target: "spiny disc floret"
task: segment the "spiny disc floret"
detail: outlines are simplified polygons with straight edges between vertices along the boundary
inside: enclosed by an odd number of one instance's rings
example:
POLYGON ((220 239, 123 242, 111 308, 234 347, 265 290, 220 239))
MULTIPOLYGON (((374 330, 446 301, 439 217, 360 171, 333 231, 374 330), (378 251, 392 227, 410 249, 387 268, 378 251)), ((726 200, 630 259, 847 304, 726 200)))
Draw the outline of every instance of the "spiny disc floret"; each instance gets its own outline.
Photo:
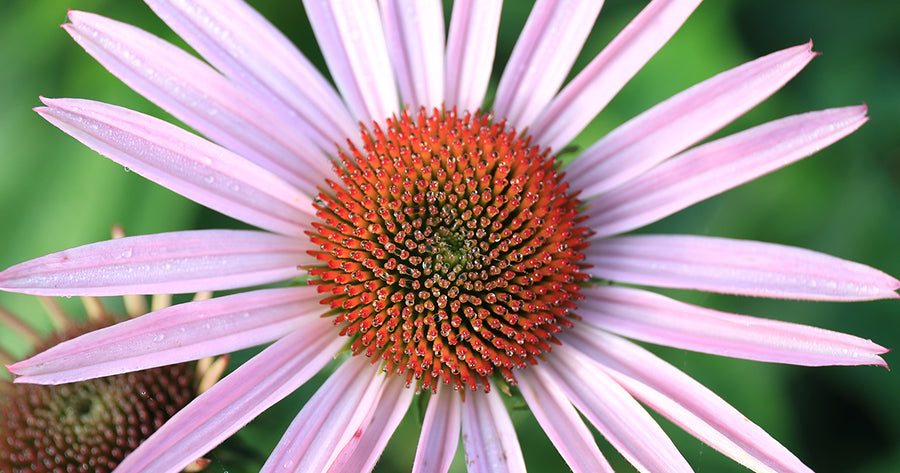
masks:
POLYGON ((351 146, 334 167, 340 182, 328 181, 329 189, 320 192, 317 208, 320 221, 309 235, 320 250, 311 252, 323 265, 309 268, 321 292, 332 294, 322 301, 335 309, 335 321, 352 340, 350 350, 383 361, 386 372, 405 375, 408 383, 435 390, 440 380, 457 388, 489 388, 489 377, 498 373, 514 384, 514 371, 535 363, 542 352, 549 350, 554 334, 569 326, 581 282, 586 279, 581 262, 587 230, 578 226, 578 200, 568 193, 554 158, 529 145, 529 140, 482 113, 459 115, 454 111, 419 112, 414 118, 407 112, 363 132, 363 151, 351 146))
MULTIPOLYGON (((0 472, 48 472, 97 473, 110 472, 145 439, 196 396, 196 363, 191 362, 60 385, 15 384, 0 379, 0 472)), ((39 351, 48 348, 58 342, 95 329, 105 324, 74 327, 71 332, 50 339, 39 351)))

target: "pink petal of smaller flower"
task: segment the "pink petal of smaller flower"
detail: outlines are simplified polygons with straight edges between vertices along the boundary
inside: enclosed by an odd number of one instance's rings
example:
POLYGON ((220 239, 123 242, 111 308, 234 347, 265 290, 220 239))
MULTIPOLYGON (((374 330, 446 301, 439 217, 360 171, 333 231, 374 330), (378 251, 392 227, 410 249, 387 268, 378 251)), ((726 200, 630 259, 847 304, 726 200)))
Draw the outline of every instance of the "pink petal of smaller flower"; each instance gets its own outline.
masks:
POLYGON ((76 99, 42 99, 46 106, 34 109, 53 124, 99 153, 149 179, 214 210, 264 229, 287 234, 300 235, 309 227, 309 219, 315 215, 311 197, 302 193, 276 175, 221 147, 162 120, 123 108, 92 101, 76 99))
POLYGON ((810 469, 760 427, 753 423, 713 392, 687 375, 640 346, 620 337, 584 324, 578 324, 578 328, 559 337, 599 363, 604 370, 635 397, 696 437, 743 465, 756 472, 776 472, 811 473, 810 469))
POLYGON ((329 469, 329 473, 352 472, 366 473, 371 471, 381 456, 389 440, 409 408, 416 390, 405 385, 405 380, 399 376, 389 376, 385 383, 380 402, 371 405, 367 404, 373 412, 371 422, 367 425, 361 426, 362 431, 361 435, 354 435, 341 451, 329 469))
POLYGON ((573 187, 584 190, 584 195, 589 196, 607 191, 635 177, 715 132, 752 108, 779 89, 809 63, 816 54, 811 51, 812 44, 808 43, 772 53, 719 74, 688 89, 657 105, 614 130, 585 150, 567 169, 573 187))
POLYGON ((495 54, 502 2, 494 1, 454 0, 447 42, 446 61, 445 104, 447 108, 457 107, 460 113, 481 109, 489 82, 495 54))
POLYGON ((867 340, 845 334, 803 325, 722 312, 684 303, 650 292, 625 287, 599 286, 582 290, 586 300, 579 312, 584 322, 624 336, 652 343, 711 354, 752 360, 810 366, 875 364, 887 366, 879 355, 889 351, 867 340))
POLYGON ((853 301, 900 297, 895 291, 900 288, 900 281, 874 268, 810 250, 762 242, 687 235, 632 235, 594 241, 585 252, 586 262, 593 266, 589 271, 597 277, 623 283, 763 297, 834 301, 853 301))
POLYGON ((590 358, 570 346, 553 346, 553 351, 546 356, 546 365, 540 365, 552 377, 569 400, 626 459, 640 471, 676 473, 693 471, 666 434, 641 405, 607 374, 590 358))
POLYGON ((466 457, 467 473, 524 473, 526 469, 521 449, 514 428, 504 404, 497 390, 494 389, 487 393, 468 393, 462 405, 462 435, 466 457))
POLYGON ((457 450, 460 433, 461 417, 461 398, 459 393, 444 385, 439 385, 437 392, 433 394, 429 400, 422 425, 412 473, 447 473, 457 450))
POLYGON ((414 111, 424 106, 427 110, 442 107, 444 98, 444 27, 442 6, 439 0, 421 0, 413 2, 398 0, 388 0, 380 3, 389 53, 393 62, 404 106, 414 111))
POLYGON ((516 372, 517 387, 525 399, 531 411, 569 467, 576 473, 614 472, 612 468, 604 457, 595 443, 593 435, 584 423, 576 410, 569 402, 559 387, 542 366, 538 365, 516 372))
POLYGON ((334 461, 343 447, 355 436, 362 436, 364 425, 369 424, 380 403, 386 379, 366 356, 351 356, 333 373, 306 404, 291 424, 259 473, 284 472, 325 472, 334 461))
POLYGON ((18 264, 0 272, 0 290, 40 295, 65 296, 80 295, 103 296, 131 294, 157 294, 225 290, 286 280, 302 275, 297 265, 316 261, 305 253, 309 243, 302 240, 252 230, 199 230, 135 236, 94 243, 51 254, 18 264))
POLYGON ((89 13, 70 11, 68 16, 72 23, 63 25, 67 32, 89 53, 108 70, 133 89, 206 136, 295 184, 299 184, 309 195, 317 195, 316 188, 323 179, 332 175, 330 161, 313 142, 290 123, 284 123, 259 105, 259 98, 247 93, 208 65, 179 48, 135 27, 89 13))
POLYGON ((555 95, 575 61, 595 21, 603 3, 599 0, 539 0, 534 6, 514 48, 498 85, 494 105, 494 113, 497 120, 506 119, 508 124, 520 131, 529 127, 555 95))
POLYGON ((653 0, 571 81, 567 84, 535 122, 531 128, 533 141, 553 150, 561 149, 575 138, 602 110, 625 85, 674 34, 702 0, 653 0))
POLYGON ((156 311, 68 340, 30 358, 11 365, 10 371, 21 376, 14 380, 21 383, 58 384, 112 375, 189 361, 239 350, 271 342, 320 317, 324 310, 319 303, 319 295, 314 287, 292 287, 255 291, 176 305, 156 311))
POLYGON ((399 102, 381 20, 376 2, 368 0, 303 0, 306 12, 333 79, 356 119, 366 124, 389 118, 399 111, 399 102))
POLYGON ((285 397, 307 381, 327 364, 345 344, 346 340, 340 336, 330 319, 317 318, 267 348, 214 385, 180 411, 123 460, 116 469, 116 473, 176 473, 230 436, 269 407, 285 397))
POLYGON ((332 152, 337 144, 343 146, 348 138, 353 138, 360 132, 355 121, 335 90, 311 62, 297 49, 295 45, 260 14, 242 0, 144 0, 158 16, 214 67, 225 74, 244 91, 255 95, 260 103, 277 116, 276 121, 286 123, 298 133, 310 137, 323 151, 332 152))
POLYGON ((592 201, 586 213, 590 217, 583 223, 595 232, 598 238, 632 230, 656 221, 694 204, 806 157, 833 143, 856 130, 867 121, 865 106, 853 106, 800 114, 773 121, 694 148, 659 165, 642 175, 592 201))

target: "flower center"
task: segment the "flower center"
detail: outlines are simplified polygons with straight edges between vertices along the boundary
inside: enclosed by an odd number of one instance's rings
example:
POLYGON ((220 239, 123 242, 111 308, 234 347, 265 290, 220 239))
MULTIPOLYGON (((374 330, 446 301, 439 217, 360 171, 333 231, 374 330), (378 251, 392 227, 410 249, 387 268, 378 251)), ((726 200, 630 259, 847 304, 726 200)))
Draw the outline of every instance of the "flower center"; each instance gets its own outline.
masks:
POLYGON ((568 193, 555 159, 487 115, 422 110, 413 118, 408 112, 362 133, 364 148, 339 153, 340 162, 335 169, 339 182, 328 181, 330 189, 321 191, 317 208, 320 220, 309 237, 321 250, 310 252, 324 265, 308 268, 320 292, 332 294, 322 301, 334 309, 335 323, 343 325, 342 334, 351 337, 350 350, 382 361, 387 372, 405 376, 407 383, 434 390, 441 380, 458 388, 490 388, 489 377, 498 373, 515 384, 513 371, 534 363, 555 342, 554 334, 571 325, 571 311, 580 297, 579 284, 588 278, 581 263, 587 230, 579 226, 578 200, 568 193))
MULTIPOLYGON (((110 472, 146 438, 195 397, 196 363, 191 362, 60 385, 14 384, 0 378, 0 471, 23 471, 110 472)), ((61 340, 96 329, 106 324, 78 325, 70 334, 53 338, 44 348, 48 348, 61 340)))

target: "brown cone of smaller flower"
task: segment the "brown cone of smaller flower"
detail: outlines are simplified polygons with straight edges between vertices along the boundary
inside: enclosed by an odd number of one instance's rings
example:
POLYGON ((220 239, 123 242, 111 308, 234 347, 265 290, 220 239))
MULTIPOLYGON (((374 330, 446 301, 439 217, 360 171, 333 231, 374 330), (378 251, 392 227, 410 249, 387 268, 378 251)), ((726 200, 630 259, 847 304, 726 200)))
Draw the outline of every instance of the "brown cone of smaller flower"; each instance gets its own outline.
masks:
MULTIPOLYGON (((227 360, 223 358, 184 363, 61 385, 16 384, 0 377, 0 473, 74 472, 93 473, 110 472, 132 451, 171 417, 221 376, 227 360)), ((97 299, 84 298, 89 320, 78 321, 68 317, 52 300, 44 299, 58 332, 44 338, 7 311, 0 309, 0 324, 31 342, 35 351, 42 351, 60 342, 114 323, 115 318, 107 314, 97 299)), ((200 458, 185 471, 200 471, 209 461, 200 458)), ((135 298, 125 304, 130 311, 135 310, 135 298)), ((3 358, 13 359, 9 354, 2 352, 3 358)))

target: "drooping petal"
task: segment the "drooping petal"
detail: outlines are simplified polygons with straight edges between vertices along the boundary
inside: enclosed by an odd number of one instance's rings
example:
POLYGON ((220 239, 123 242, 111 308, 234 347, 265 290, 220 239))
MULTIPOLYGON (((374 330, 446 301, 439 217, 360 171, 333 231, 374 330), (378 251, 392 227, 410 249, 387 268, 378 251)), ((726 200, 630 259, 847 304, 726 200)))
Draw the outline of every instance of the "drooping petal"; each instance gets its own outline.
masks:
POLYGON ((371 422, 359 429, 364 429, 360 435, 353 435, 338 455, 334 462, 329 468, 329 473, 352 472, 366 473, 371 471, 382 454, 389 440, 407 411, 415 393, 415 389, 406 386, 405 380, 398 376, 392 376, 386 380, 381 399, 378 403, 368 407, 373 411, 371 422))
POLYGON ((439 385, 438 390, 430 397, 422 424, 420 435, 412 470, 412 473, 447 473, 457 450, 460 433, 461 415, 461 395, 445 385, 439 385))
POLYGON ((497 390, 494 389, 487 393, 478 392, 467 395, 462 405, 462 435, 466 456, 467 473, 522 473, 526 471, 523 455, 514 429, 506 408, 497 390))
POLYGON ((336 145, 345 146, 347 138, 355 138, 359 131, 355 121, 334 89, 316 68, 299 51, 294 44, 251 7, 241 0, 145 0, 155 13, 207 61, 237 84, 241 90, 254 94, 277 119, 299 134, 310 137, 324 152, 333 152, 336 145))
POLYGON ((867 121, 865 106, 853 106, 806 113, 783 118, 694 148, 657 166, 639 177, 603 195, 602 199, 590 201, 591 207, 585 212, 589 217, 584 224, 595 232, 598 238, 628 231, 658 220, 698 202, 810 155, 851 133, 867 121))
POLYGON ((586 323, 628 337, 652 343, 723 356, 763 361, 809 366, 877 364, 887 366, 879 355, 889 351, 871 341, 845 334, 803 325, 722 312, 688 304, 654 293, 632 288, 609 286, 599 286, 582 290, 587 300, 578 311, 586 323))
POLYGON ((603 369, 635 397, 696 437, 755 472, 780 472, 807 473, 811 471, 782 445, 713 392, 681 371, 636 344, 604 331, 596 329, 585 324, 578 324, 578 329, 560 335, 561 340, 579 350, 598 362, 603 369))
POLYGON ((439 0, 423 0, 412 2, 406 2, 399 0, 388 0, 380 3, 389 53, 393 64, 404 106, 414 111, 424 106, 427 110, 442 107, 444 96, 444 27, 442 6, 439 0))
POLYGON ((657 472, 691 472, 692 470, 662 429, 634 398, 597 366, 595 362, 571 347, 563 345, 553 347, 553 351, 546 357, 545 371, 551 376, 568 399, 626 459, 640 471, 657 472))
POLYGON ((116 473, 176 473, 220 443, 269 407, 302 385, 329 362, 346 342, 339 334, 329 318, 317 318, 267 348, 217 383, 177 413, 165 424, 146 440, 117 467, 116 473))
POLYGON ((263 232, 246 230, 199 230, 135 236, 94 243, 51 254, 18 264, 0 272, 0 290, 40 295, 64 296, 81 295, 102 296, 132 294, 179 293, 233 289, 290 279, 300 275, 297 265, 311 262, 311 257, 305 253, 309 243, 302 240, 263 232))
POLYGON ((574 63, 594 23, 603 3, 601 0, 539 0, 534 6, 511 54, 498 86, 493 108, 497 119, 506 119, 509 125, 520 131, 530 126, 555 95, 574 63))
POLYGON ((810 250, 762 242, 687 235, 633 235, 594 241, 585 252, 586 262, 592 265, 591 273, 600 278, 624 283, 763 297, 834 301, 852 301, 900 297, 895 291, 900 287, 900 281, 871 267, 810 250))
POLYGON ((460 0, 453 3, 447 43, 446 60, 445 104, 447 108, 457 107, 460 114, 466 111, 474 111, 481 108, 489 82, 494 59, 502 4, 501 0, 493 1, 460 0))
POLYGON ((306 404, 291 424, 259 473, 280 472, 325 472, 337 456, 339 452, 361 428, 369 422, 379 406, 386 379, 366 356, 354 356, 342 363, 306 404))
POLYGON ((659 163, 705 138, 740 116, 779 89, 805 66, 816 54, 811 51, 811 42, 773 53, 719 74, 672 97, 617 128, 589 147, 567 170, 567 175, 572 176, 572 187, 584 190, 584 195, 589 196, 607 191, 641 174, 659 163))
POLYGON ((107 69, 132 88, 204 135, 304 189, 310 195, 317 194, 316 187, 326 177, 331 177, 331 165, 328 159, 312 141, 287 123, 283 123, 259 106, 259 100, 198 59, 179 48, 135 27, 89 13, 69 11, 70 24, 62 25, 82 47, 107 69))
POLYGON ((580 473, 613 472, 612 468, 601 453, 594 440, 593 435, 584 423, 576 410, 569 402, 559 387, 541 365, 517 371, 516 376, 518 388, 528 404, 530 410, 573 472, 580 473))
POLYGON ((302 235, 314 213, 311 197, 299 191, 276 175, 221 147, 162 120, 123 108, 87 100, 42 98, 47 106, 34 109, 53 124, 99 153, 149 179, 216 211, 258 227, 285 234, 302 235))
POLYGON ((271 342, 320 317, 323 312, 317 291, 311 287, 292 287, 255 291, 176 305, 156 311, 68 340, 30 358, 11 365, 9 370, 19 376, 15 382, 45 384, 59 384, 112 375, 194 360, 231 352, 271 342))
POLYGON ((356 119, 368 124, 391 117, 399 111, 399 102, 378 7, 373 0, 303 0, 313 30, 335 83, 356 119))
POLYGON ((555 151, 561 149, 567 144, 595 117, 624 86, 674 34, 702 0, 653 0, 570 82, 560 92, 530 128, 534 142, 555 151))

